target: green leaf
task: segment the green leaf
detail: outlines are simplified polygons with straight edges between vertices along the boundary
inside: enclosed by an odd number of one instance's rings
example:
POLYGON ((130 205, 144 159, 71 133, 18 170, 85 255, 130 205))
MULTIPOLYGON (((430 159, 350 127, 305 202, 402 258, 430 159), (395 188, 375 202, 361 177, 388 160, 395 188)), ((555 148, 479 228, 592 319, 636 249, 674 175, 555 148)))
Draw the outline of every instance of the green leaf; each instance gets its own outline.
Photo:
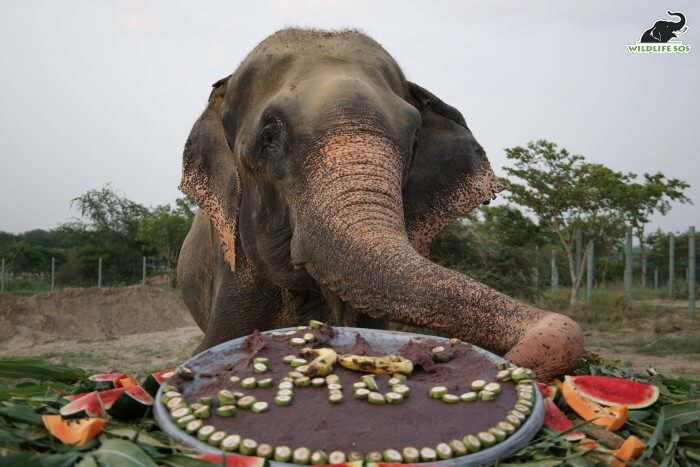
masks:
POLYGON ((687 436, 682 436, 679 442, 680 445, 685 447, 700 448, 700 435, 685 435, 687 436))
POLYGON ((694 421, 700 420, 700 400, 696 400, 666 405, 661 408, 656 426, 652 434, 647 443, 647 448, 638 461, 642 461, 648 458, 652 455, 655 448, 663 438, 664 433, 669 431, 676 427, 678 427, 694 421))
POLYGON ((665 414, 665 422, 664 431, 667 432, 677 427, 693 422, 700 421, 700 400, 692 400, 694 401, 689 401, 666 405, 662 407, 661 412, 665 414))
POLYGON ((158 463, 171 467, 211 467, 215 465, 221 465, 205 460, 199 459, 185 455, 179 454, 158 458, 158 463))
POLYGON ((47 435, 42 429, 41 432, 22 429, 18 427, 0 427, 0 442, 13 443, 21 443, 29 441, 34 441, 45 437, 47 435))
POLYGON ((25 378, 34 379, 42 381, 51 380, 67 383, 72 383, 87 379, 87 373, 81 369, 76 369, 63 365, 54 365, 37 358, 13 358, 11 359, 0 359, 0 377, 11 378, 25 378))
POLYGON ((43 423, 40 415, 35 412, 30 407, 22 405, 14 405, 0 408, 0 415, 8 419, 21 422, 42 427, 43 423))
POLYGON ((75 463, 79 456, 78 452, 70 452, 58 454, 48 454, 44 455, 32 452, 20 452, 14 453, 7 456, 0 457, 0 467, 36 466, 37 467, 70 467, 75 463))
POLYGON ((642 421, 647 419, 651 416, 652 412, 651 410, 630 410, 628 414, 628 420, 638 421, 642 421))
POLYGON ((93 453, 97 460, 100 466, 113 467, 157 467, 156 463, 137 445, 128 441, 116 439, 107 439, 102 442, 102 446, 93 453))
POLYGON ((50 381, 39 384, 33 383, 23 383, 10 387, 0 388, 0 400, 6 400, 12 397, 20 397, 24 398, 31 397, 41 397, 51 393, 51 389, 56 389, 65 393, 70 387, 62 383, 51 381, 50 381))
POLYGON ((138 432, 138 438, 136 439, 138 443, 142 443, 161 448, 169 448, 175 446, 159 440, 147 433, 132 426, 126 425, 115 426, 114 427, 108 426, 108 429, 104 432, 117 437, 126 438, 132 442, 138 432))
POLYGON ((499 463, 498 465, 501 467, 552 467, 562 465, 563 461, 561 460, 557 460, 551 459, 553 460, 541 460, 529 462, 514 464, 499 463))
POLYGON ((93 456, 91 455, 87 455, 82 458, 82 460, 75 466, 78 467, 99 467, 97 462, 93 456))

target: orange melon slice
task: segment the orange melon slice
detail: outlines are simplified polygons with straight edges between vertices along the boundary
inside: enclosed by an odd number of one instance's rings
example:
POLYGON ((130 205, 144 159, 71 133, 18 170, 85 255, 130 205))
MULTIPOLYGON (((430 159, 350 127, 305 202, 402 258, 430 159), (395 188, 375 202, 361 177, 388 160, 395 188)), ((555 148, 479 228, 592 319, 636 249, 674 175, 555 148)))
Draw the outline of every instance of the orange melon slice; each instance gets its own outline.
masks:
POLYGON ((562 394, 569 407, 585 420, 591 422, 596 425, 604 427, 610 431, 614 431, 622 427, 626 421, 628 416, 628 410, 627 406, 621 406, 605 407, 583 398, 574 387, 567 376, 562 385, 562 394))
POLYGON ((123 378, 118 380, 117 383, 117 387, 126 388, 133 387, 131 386, 136 386, 137 384, 133 378, 127 377, 128 378, 123 378))
POLYGON ((637 459, 642 454, 646 448, 646 444, 637 437, 631 434, 623 443, 619 449, 610 452, 617 458, 625 462, 637 459))
POLYGON ((43 415, 42 420, 44 425, 49 432, 63 443, 73 445, 79 446, 83 445, 101 433, 108 420, 97 418, 88 418, 76 420, 63 420, 60 414, 55 415, 43 415))

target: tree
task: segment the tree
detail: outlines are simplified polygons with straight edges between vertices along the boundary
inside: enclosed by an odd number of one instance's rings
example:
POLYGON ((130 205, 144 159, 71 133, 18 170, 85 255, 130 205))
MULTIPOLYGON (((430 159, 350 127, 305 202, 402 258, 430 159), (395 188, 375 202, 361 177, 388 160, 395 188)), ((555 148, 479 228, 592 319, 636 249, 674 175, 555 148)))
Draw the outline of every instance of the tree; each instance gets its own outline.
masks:
POLYGON ((138 234, 138 239, 153 247, 167 260, 169 271, 171 275, 176 268, 181 247, 194 219, 194 203, 188 198, 181 198, 176 201, 176 205, 174 209, 167 205, 157 206, 149 215, 142 218, 139 225, 138 234))
POLYGON ((138 231, 141 221, 150 215, 149 209, 122 196, 108 184, 102 188, 91 190, 72 200, 71 204, 82 218, 63 226, 67 231, 78 233, 86 239, 84 245, 76 251, 77 257, 72 260, 70 267, 78 269, 65 274, 93 280, 97 269, 93 266, 87 269, 86 264, 94 265, 99 257, 104 257, 108 266, 104 272, 114 280, 119 282, 134 281, 140 274, 142 256, 147 256, 155 253, 155 249, 138 238, 138 231))
POLYGON ((523 247, 527 245, 534 244, 541 246, 551 242, 551 235, 534 222, 515 207, 510 205, 501 205, 499 206, 482 206, 478 209, 478 213, 482 220, 482 229, 492 236, 500 238, 503 244, 513 247, 523 247))
POLYGON ((493 225, 485 224, 473 213, 448 225, 435 239, 431 245, 431 258, 441 265, 464 273, 498 290, 511 295, 532 299, 537 293, 533 286, 531 272, 534 264, 530 249, 525 246, 518 246, 507 243, 506 238, 515 236, 511 225, 503 231, 494 231, 493 225))
POLYGON ((124 236, 135 236, 140 220, 149 214, 148 208, 119 195, 108 183, 103 188, 90 190, 71 201, 71 206, 76 207, 78 212, 84 219, 77 223, 84 228, 90 228, 95 231, 112 232, 124 236))
POLYGON ((555 143, 544 140, 528 143, 527 147, 506 148, 506 156, 513 165, 504 169, 513 178, 500 180, 508 192, 507 199, 531 211, 539 220, 540 224, 550 229, 560 242, 567 260, 572 286, 569 304, 576 304, 586 265, 584 260, 576 269, 574 253, 575 229, 581 227, 587 238, 583 254, 584 259, 596 239, 614 235, 623 216, 621 198, 625 196, 625 186, 631 175, 614 171, 600 164, 587 163, 582 156, 572 154, 564 148, 559 149, 555 143))
POLYGON ((60 256, 60 252, 58 252, 43 246, 30 244, 22 241, 18 241, 11 243, 7 243, 0 248, 0 257, 5 258, 7 263, 8 267, 17 272, 41 275, 46 275, 50 265, 52 256, 60 256))
POLYGON ((646 287, 647 267, 647 260, 645 228, 652 216, 657 213, 664 215, 670 211, 673 202, 693 203, 683 192, 690 186, 685 182, 674 178, 669 180, 661 173, 651 174, 645 173, 643 183, 631 182, 627 184, 626 193, 622 200, 626 214, 626 218, 639 242, 642 267, 641 276, 641 286, 646 287))

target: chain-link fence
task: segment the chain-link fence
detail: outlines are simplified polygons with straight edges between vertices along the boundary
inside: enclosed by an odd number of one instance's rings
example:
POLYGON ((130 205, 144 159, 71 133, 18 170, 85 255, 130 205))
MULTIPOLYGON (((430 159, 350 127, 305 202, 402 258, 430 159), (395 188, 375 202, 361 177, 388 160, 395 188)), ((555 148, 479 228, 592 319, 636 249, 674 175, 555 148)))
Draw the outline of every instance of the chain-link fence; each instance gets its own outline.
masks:
POLYGON ((174 284, 174 271, 168 269, 167 261, 163 258, 143 256, 140 261, 127 264, 114 258, 106 259, 99 256, 92 265, 84 262, 76 264, 68 258, 51 257, 43 267, 31 271, 23 270, 10 259, 0 258, 0 293, 12 293, 24 295, 70 287, 113 287, 152 283, 169 283, 174 284))
MULTIPOLYGON (((581 287, 578 297, 583 300, 591 300, 599 289, 616 289, 632 298, 659 298, 687 300, 690 313, 694 316, 697 284, 697 271, 700 266, 700 259, 696 255, 696 230, 691 225, 686 232, 666 233, 658 232, 649 236, 644 245, 634 244, 631 228, 622 243, 612 248, 602 248, 599 242, 593 241, 588 253, 584 253, 586 240, 581 234, 577 235, 573 250, 574 270, 578 273, 582 272, 581 287)), ((532 284, 539 294, 558 294, 561 288, 571 288, 573 283, 569 262, 560 245, 533 248, 532 284)))
MULTIPOLYGON (((587 250, 588 239, 579 233, 574 241, 573 264, 577 275, 582 274, 578 299, 590 301, 600 289, 617 289, 631 298, 664 298, 688 300, 690 312, 695 313, 698 260, 696 253, 696 238, 694 226, 685 232, 675 233, 657 232, 646 237, 645 245, 633 244, 632 231, 628 230, 626 240, 609 245, 595 239, 587 250)), ((40 267, 28 272, 8 258, 0 258, 0 292, 27 294, 67 287, 97 287, 133 285, 154 281, 175 285, 174 272, 163 257, 151 257, 91 256, 84 257, 79 261, 70 255, 45 259, 40 267)), ((557 294, 560 288, 571 288, 573 283, 569 261, 559 244, 530 246, 525 253, 529 260, 516 262, 512 265, 528 263, 532 266, 531 271, 520 271, 526 275, 530 273, 534 294, 557 294)), ((500 260, 496 255, 482 260, 490 263, 500 260)), ((475 266, 468 262, 461 267, 469 272, 475 266)), ((494 275, 505 274, 502 270, 492 267, 494 275)), ((497 289, 504 281, 492 280, 497 289)), ((469 242, 472 249, 480 247, 469 242)), ((507 282, 511 276, 504 277, 507 282)))

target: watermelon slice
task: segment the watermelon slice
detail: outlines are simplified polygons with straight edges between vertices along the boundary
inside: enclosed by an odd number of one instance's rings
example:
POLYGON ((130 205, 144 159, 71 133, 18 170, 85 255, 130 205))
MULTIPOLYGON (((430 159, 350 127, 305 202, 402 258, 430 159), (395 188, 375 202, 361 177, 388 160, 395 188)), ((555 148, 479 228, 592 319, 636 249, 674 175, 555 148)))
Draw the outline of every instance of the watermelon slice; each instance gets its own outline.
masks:
POLYGON ((639 409, 647 407, 655 403, 658 399, 659 395, 659 391, 658 387, 650 385, 615 377, 601 376, 584 375, 580 376, 566 376, 567 380, 578 392, 583 397, 604 406, 626 405, 630 409, 639 409))
POLYGON ((155 397, 158 390, 165 380, 163 376, 175 371, 175 368, 169 368, 153 373, 149 374, 143 384, 143 388, 152 396, 155 397))
POLYGON ((73 401, 92 393, 92 391, 88 392, 83 392, 69 395, 65 395, 61 396, 61 397, 70 401, 73 401))
MULTIPOLYGON (((417 465, 419 464, 397 463, 386 463, 388 462, 373 463, 371 462, 366 464, 367 467, 404 467, 417 465)), ((361 460, 356 462, 350 462, 343 464, 339 464, 342 466, 351 466, 355 465, 362 466, 361 460)), ((333 465, 338 465, 337 463, 333 465)))
POLYGON ((114 403, 121 395, 127 388, 117 388, 98 392, 99 397, 105 410, 107 411, 111 408, 114 403))
POLYGON ((105 418, 106 414, 98 392, 94 391, 83 396, 69 403, 62 407, 59 412, 64 419, 81 418, 89 417, 92 418, 105 418))
MULTIPOLYGON (((574 427, 575 426, 558 407, 551 398, 544 398, 545 413, 544 424, 546 426, 557 433, 561 433, 574 427)), ((585 437, 584 433, 577 431, 570 431, 562 436, 569 441, 576 441, 585 437)))
POLYGON ((115 418, 125 420, 142 417, 146 412, 154 403, 153 397, 149 394, 140 386, 133 386, 126 388, 119 388, 112 391, 122 390, 108 408, 108 413, 115 418))
POLYGON ((199 454, 192 457, 194 457, 211 462, 220 466, 225 465, 226 467, 263 467, 265 464, 265 459, 260 457, 239 455, 235 454, 225 454, 225 464, 223 462, 221 454, 199 454))
POLYGON ((89 379, 92 383, 93 389, 98 391, 120 387, 118 381, 127 377, 126 373, 108 373, 106 374, 96 374, 89 377, 89 379))
POLYGON ((558 392, 557 386, 553 385, 549 385, 542 383, 538 383, 538 387, 543 397, 547 399, 555 399, 558 392))

